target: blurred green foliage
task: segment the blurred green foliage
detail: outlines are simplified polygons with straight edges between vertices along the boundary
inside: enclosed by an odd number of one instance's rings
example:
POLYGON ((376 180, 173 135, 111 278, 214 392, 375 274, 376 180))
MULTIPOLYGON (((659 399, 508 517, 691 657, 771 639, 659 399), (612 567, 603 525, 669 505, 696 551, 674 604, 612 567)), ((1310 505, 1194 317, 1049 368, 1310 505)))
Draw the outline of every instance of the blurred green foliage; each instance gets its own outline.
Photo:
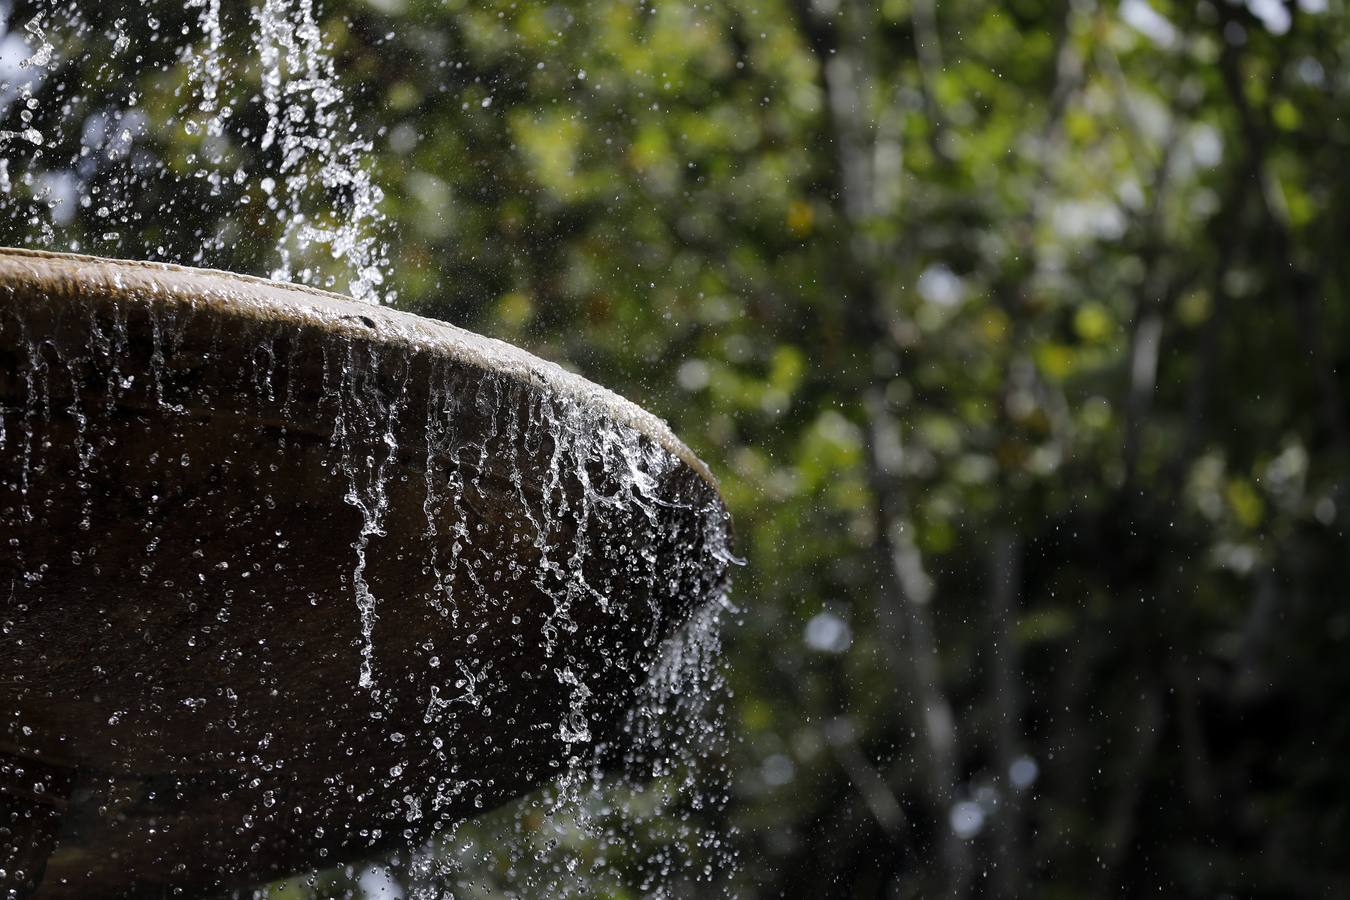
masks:
MULTIPOLYGON (((735 897, 1326 896, 1349 894, 1350 607, 1345 600, 1350 467, 1350 253, 1350 26, 1341 1, 1097 0, 725 0, 717 3, 328 0, 321 12, 360 130, 377 138, 373 162, 390 220, 392 282, 404 308, 503 338, 577 370, 662 414, 719 475, 747 561, 732 598, 745 611, 728 635, 732 795, 726 811, 741 866, 728 890, 735 897)), ((213 199, 139 195, 124 252, 267 273, 277 225, 238 203, 259 188, 253 176, 213 199), (164 202, 216 217, 164 217, 164 202)), ((139 65, 65 76, 125 88, 132 71, 149 124, 136 140, 190 171, 209 153, 257 175, 270 164, 242 145, 208 146, 174 120, 188 72, 168 41, 141 39, 139 65)), ((227 5, 227 53, 248 54, 248 10, 227 5)), ((258 86, 242 68, 227 87, 254 118, 258 86)), ((79 210, 85 250, 99 252, 101 223, 79 210)), ((165 34, 196 16, 164 5, 165 34)), ((111 162, 98 175, 114 193, 124 170, 111 162)))

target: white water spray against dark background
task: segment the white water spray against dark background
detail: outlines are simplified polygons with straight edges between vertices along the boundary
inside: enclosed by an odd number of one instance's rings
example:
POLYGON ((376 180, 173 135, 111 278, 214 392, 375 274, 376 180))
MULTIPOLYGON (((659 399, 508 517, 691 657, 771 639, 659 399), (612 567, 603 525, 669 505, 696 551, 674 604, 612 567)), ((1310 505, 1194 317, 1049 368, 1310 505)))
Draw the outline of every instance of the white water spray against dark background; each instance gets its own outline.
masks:
POLYGON ((23 224, 8 241, 44 248, 212 265, 228 264, 235 244, 259 226, 276 237, 265 272, 272 277, 335 290, 368 302, 392 302, 396 294, 384 286, 387 263, 387 220, 379 208, 384 197, 371 172, 372 139, 355 119, 313 0, 261 0, 255 9, 209 0, 193 0, 184 6, 149 4, 144 11, 152 32, 152 44, 132 46, 125 17, 81 5, 34 5, 27 22, 12 22, 0 48, 0 114, 18 124, 0 131, 0 209, 23 224), (140 61, 144 81, 116 82, 111 68, 87 65, 93 53, 140 61), (178 134, 151 134, 144 106, 176 102, 178 134), (158 96, 164 85, 154 76, 171 67, 185 69, 188 95, 158 96), (167 248, 197 243, 201 249, 189 258, 169 258, 167 248), (151 219, 145 197, 165 197, 151 219), (164 239, 151 244, 145 232, 164 229, 164 239))

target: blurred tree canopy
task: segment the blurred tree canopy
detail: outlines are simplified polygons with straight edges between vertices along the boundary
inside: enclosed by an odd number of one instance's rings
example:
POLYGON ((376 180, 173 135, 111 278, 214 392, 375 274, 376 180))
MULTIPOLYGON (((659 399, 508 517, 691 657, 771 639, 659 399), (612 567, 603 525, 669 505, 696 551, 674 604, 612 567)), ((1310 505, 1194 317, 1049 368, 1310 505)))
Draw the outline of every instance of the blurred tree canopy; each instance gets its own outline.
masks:
MULTIPOLYGON (((726 809, 741 867, 726 891, 737 897, 1322 896, 1350 894, 1350 608, 1345 601, 1350 503, 1350 253, 1350 27, 1341 0, 1008 0, 784 0, 529 2, 509 0, 327 0, 318 7, 359 132, 372 137, 399 305, 521 344, 662 413, 720 476, 746 564, 732 599, 744 611, 728 636, 731 798, 726 809)), ((112 195, 134 185, 118 252, 267 274, 278 234, 257 178, 276 161, 175 119, 194 74, 178 48, 199 11, 153 2, 124 25, 133 48, 50 76, 86 87, 84 103, 38 109, 39 126, 78 142, 80 119, 135 120, 130 149, 103 154, 80 174, 112 195), (160 194, 136 179, 138 150, 168 159, 187 174, 205 163, 249 175, 160 194)), ((96 209, 75 208, 55 238, 98 254, 114 246, 96 209)), ((119 10, 84 8, 82 30, 47 29, 53 40, 112 46, 119 10)), ((223 83, 244 123, 260 120, 258 74, 240 62, 223 83)), ((252 38, 248 5, 226 3, 225 56, 244 59, 252 38)), ((13 218, 0 238, 33 244, 31 224, 13 218)), ((7 17, 13 30, 51 4, 36 3, 7 17)), ((73 143, 43 148, 52 168, 76 151, 73 143)), ((11 162, 4 189, 36 191, 11 162)))

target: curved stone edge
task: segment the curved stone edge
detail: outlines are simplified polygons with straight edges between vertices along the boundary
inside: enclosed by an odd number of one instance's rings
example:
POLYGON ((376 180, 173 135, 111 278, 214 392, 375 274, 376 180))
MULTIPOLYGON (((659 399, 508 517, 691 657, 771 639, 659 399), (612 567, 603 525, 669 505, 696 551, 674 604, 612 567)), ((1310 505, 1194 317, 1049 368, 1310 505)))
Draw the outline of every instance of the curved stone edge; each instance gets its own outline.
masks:
POLYGON ((472 332, 449 323, 367 303, 316 288, 223 271, 157 262, 113 259, 32 249, 0 247, 0 286, 24 284, 50 294, 71 297, 88 290, 131 299, 153 297, 169 302, 224 307, 232 314, 264 321, 288 317, 300 325, 420 352, 449 355, 469 365, 523 382, 544 386, 585 406, 600 406, 610 419, 638 431, 685 463, 708 484, 725 507, 717 481, 701 459, 677 437, 664 420, 614 392, 509 343, 472 332))

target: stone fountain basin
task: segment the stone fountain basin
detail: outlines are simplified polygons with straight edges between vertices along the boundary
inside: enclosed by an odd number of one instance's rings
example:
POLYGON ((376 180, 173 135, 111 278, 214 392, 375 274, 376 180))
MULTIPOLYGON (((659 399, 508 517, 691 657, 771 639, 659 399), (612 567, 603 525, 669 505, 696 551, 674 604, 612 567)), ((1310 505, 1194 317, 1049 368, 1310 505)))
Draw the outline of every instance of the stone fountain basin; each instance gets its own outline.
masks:
POLYGON ((0 803, 30 804, 54 824, 54 846, 36 897, 83 897, 223 889, 404 845, 554 778, 571 760, 622 745, 626 721, 668 636, 725 587, 727 514, 709 472, 661 421, 614 394, 512 346, 447 325, 305 288, 209 270, 0 249, 0 763, 0 803))

